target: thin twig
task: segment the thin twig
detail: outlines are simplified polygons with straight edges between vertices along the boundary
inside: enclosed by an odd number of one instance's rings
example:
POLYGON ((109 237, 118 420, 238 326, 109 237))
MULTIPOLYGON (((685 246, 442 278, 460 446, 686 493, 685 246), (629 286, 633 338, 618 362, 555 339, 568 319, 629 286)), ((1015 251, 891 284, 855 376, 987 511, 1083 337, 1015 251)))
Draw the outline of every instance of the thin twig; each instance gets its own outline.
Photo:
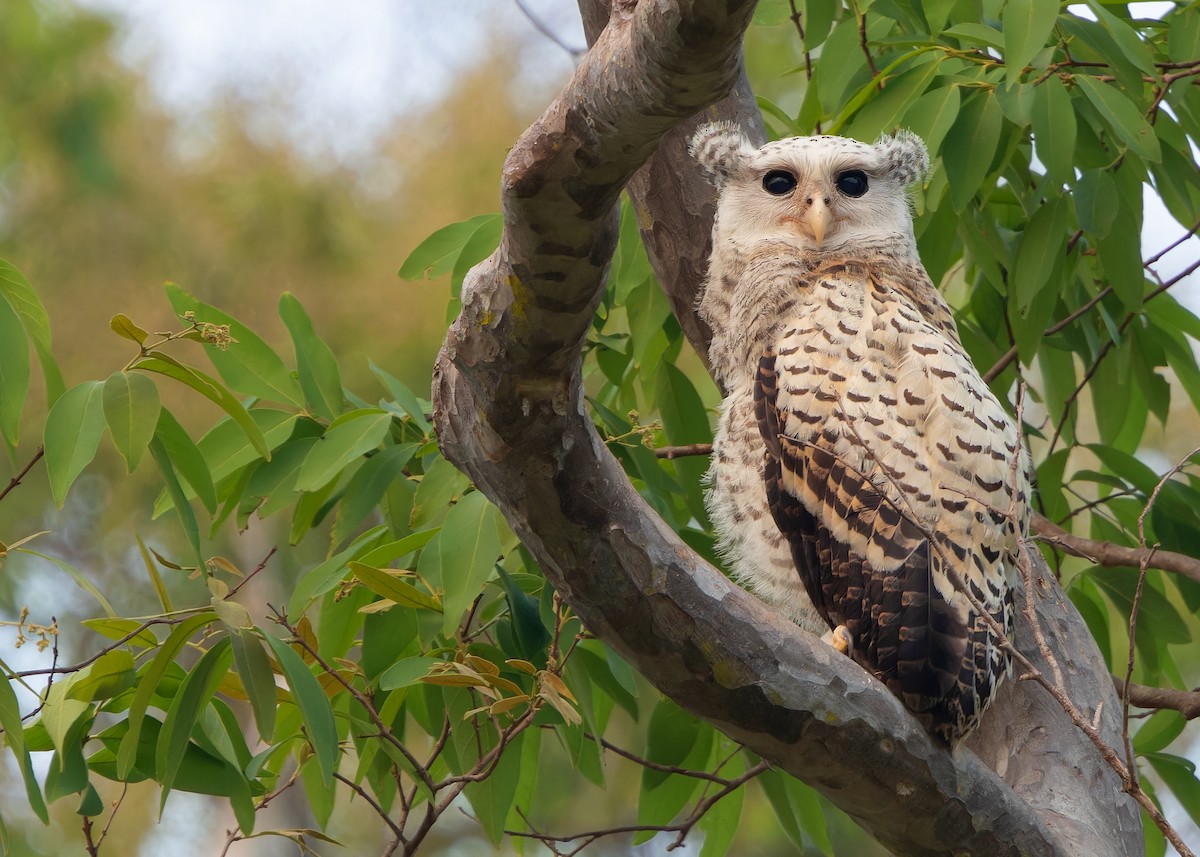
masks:
POLYGON ((685 776, 712 782, 722 786, 727 786, 731 781, 726 778, 704 771, 688 769, 676 766, 659 763, 643 758, 608 741, 602 737, 597 737, 585 731, 583 737, 628 760, 645 768, 663 773, 685 776))
POLYGON ((714 446, 710 443, 695 443, 686 445, 657 447, 653 450, 656 457, 662 459, 672 459, 689 456, 695 456, 710 455, 714 446))
POLYGON ((527 20, 544 36, 564 51, 576 62, 586 53, 586 49, 575 48, 569 45, 528 8, 524 0, 512 0, 527 20))
POLYGON ((1131 607, 1128 628, 1129 649, 1122 695, 1122 732, 1127 761, 1134 783, 1139 782, 1135 763, 1133 748, 1129 733, 1129 714, 1130 700, 1128 690, 1131 682, 1135 664, 1137 618, 1148 569, 1158 545, 1148 548, 1145 531, 1145 522, 1165 485, 1188 464, 1191 459, 1200 452, 1199 446, 1181 459, 1162 476, 1151 493, 1137 520, 1138 543, 1142 556, 1139 565, 1139 572, 1131 607))
POLYGON ((402 829, 392 820, 388 812, 368 793, 359 785, 335 770, 333 777, 347 786, 364 800, 386 824, 398 841, 403 841, 402 829))
POLYGON ((1200 560, 1177 552, 1158 550, 1152 552, 1136 547, 1129 547, 1105 541, 1099 541, 1071 534, 1038 513, 1031 519, 1031 528, 1038 539, 1068 554, 1086 559, 1096 565, 1107 567, 1139 567, 1145 559, 1149 568, 1179 574, 1200 582, 1200 560))
POLYGON ((19 473, 13 477, 5 488, 0 491, 0 501, 3 501, 6 496, 16 487, 20 484, 22 480, 30 471, 33 467, 44 455, 44 446, 39 445, 34 455, 19 473))
POLYGON ((231 598, 254 577, 263 570, 269 561, 278 550, 277 546, 272 546, 264 557, 255 568, 250 571, 243 579, 226 594, 225 599, 231 598))

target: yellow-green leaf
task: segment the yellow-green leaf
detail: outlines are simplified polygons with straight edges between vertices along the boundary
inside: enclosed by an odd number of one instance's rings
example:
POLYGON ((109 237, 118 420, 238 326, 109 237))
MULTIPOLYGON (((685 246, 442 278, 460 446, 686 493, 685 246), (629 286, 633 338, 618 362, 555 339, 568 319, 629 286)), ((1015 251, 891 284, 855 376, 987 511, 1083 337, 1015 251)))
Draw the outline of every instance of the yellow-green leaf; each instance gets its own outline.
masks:
POLYGON ((148 332, 137 325, 127 316, 122 313, 117 313, 110 321, 110 327, 116 334, 139 344, 143 344, 148 337, 148 332))
POLYGON ((418 609, 423 609, 441 612, 442 606, 437 599, 420 591, 410 584, 385 570, 373 567, 359 562, 353 561, 347 564, 356 577, 373 592, 401 606, 418 609))
POLYGON ((134 663, 132 655, 124 649, 116 649, 106 653, 90 665, 72 677, 67 695, 70 699, 89 701, 112 698, 132 686, 134 682, 134 663))

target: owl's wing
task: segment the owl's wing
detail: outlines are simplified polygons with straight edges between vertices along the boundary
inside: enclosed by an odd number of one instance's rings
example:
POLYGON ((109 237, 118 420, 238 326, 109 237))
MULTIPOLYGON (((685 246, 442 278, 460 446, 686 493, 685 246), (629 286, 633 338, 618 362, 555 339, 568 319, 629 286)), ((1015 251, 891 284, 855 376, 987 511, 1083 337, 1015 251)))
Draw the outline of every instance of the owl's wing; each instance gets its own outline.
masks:
POLYGON ((870 283, 845 283, 854 273, 821 272, 811 287, 834 296, 866 292, 861 315, 847 314, 839 302, 809 304, 813 311, 785 327, 783 336, 762 356, 755 386, 756 413, 766 448, 765 483, 772 514, 790 544, 798 570, 816 607, 832 626, 845 625, 854 637, 854 657, 884 681, 935 732, 952 744, 974 725, 1007 663, 992 630, 951 578, 955 576, 1002 627, 1011 628, 1011 595, 1008 583, 1016 541, 1008 511, 1013 455, 1020 455, 1014 428, 959 346, 895 296, 898 290, 882 276, 869 274, 870 283))

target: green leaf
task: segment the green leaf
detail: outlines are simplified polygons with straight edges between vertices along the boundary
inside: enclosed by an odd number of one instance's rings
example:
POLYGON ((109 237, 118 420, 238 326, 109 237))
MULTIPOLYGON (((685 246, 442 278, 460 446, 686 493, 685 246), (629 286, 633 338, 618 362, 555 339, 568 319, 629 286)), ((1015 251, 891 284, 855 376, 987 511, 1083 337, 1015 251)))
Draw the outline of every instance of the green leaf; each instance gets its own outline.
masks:
POLYGON ((67 695, 69 699, 80 700, 87 702, 111 698, 125 691, 134 684, 134 663, 132 655, 124 649, 115 649, 104 654, 90 665, 72 676, 67 695))
POLYGON ((1095 14, 1097 21, 1104 29, 1126 58, 1142 73, 1148 75, 1155 75, 1157 71, 1155 66, 1153 53, 1149 45, 1141 39, 1128 22, 1116 16, 1096 0, 1087 0, 1087 7, 1095 14))
POLYGON ((463 245, 454 264, 451 276, 451 294, 455 297, 459 297, 464 279, 471 268, 491 255, 496 248, 503 233, 504 225, 502 217, 496 215, 489 219, 484 219, 463 245))
POLYGON ((402 279, 413 280, 425 277, 436 277, 451 270, 466 244, 484 223, 497 220, 501 216, 494 214, 486 214, 473 217, 465 221, 445 226, 431 234, 412 251, 399 268, 399 275, 402 279))
POLYGON ((442 612, 442 606, 435 598, 428 595, 386 570, 372 567, 359 562, 352 561, 347 564, 356 577, 373 592, 395 602, 398 606, 415 609, 421 609, 442 612))
POLYGON ((49 317, 32 286, 18 270, 4 259, 0 259, 0 294, 20 316, 28 338, 33 344, 42 368, 47 395, 47 401, 52 404, 63 394, 65 386, 52 350, 49 317))
POLYGON ((51 803, 69 795, 82 793, 88 786, 88 773, 83 747, 91 717, 82 717, 74 725, 66 739, 65 746, 53 753, 47 773, 44 786, 46 800, 51 803))
POLYGON ((94 787, 89 782, 81 798, 76 814, 81 816, 94 817, 102 815, 106 808, 106 804, 94 787))
MULTIPOLYGON (((728 853, 740 823, 746 788, 742 787, 735 790, 722 798, 708 810, 700 820, 699 827, 705 834, 699 857, 723 857, 728 853)), ((745 762, 742 753, 734 753, 720 771, 720 775, 732 781, 745 773, 745 762)), ((730 741, 730 749, 737 749, 730 741)))
POLYGON ((875 140, 880 134, 894 131, 906 111, 925 91, 940 69, 942 55, 929 52, 920 54, 909 63, 909 67, 892 78, 881 92, 872 82, 869 86, 868 101, 855 116, 852 125, 852 134, 860 139, 875 140))
POLYGON ((149 444, 150 451, 164 478, 168 494, 172 499, 174 509, 192 549, 197 566, 203 565, 203 553, 201 548, 199 528, 195 513, 177 477, 171 458, 156 435, 149 444))
MULTIPOLYGON (((699 395, 686 375, 669 362, 663 361, 659 365, 656 381, 657 398, 666 437, 672 445, 683 445, 711 441, 712 437, 707 414, 699 395)), ((705 457, 687 456, 675 459, 672 463, 681 485, 684 489, 689 510, 697 520, 703 523, 708 521, 702 485, 709 463, 705 457)))
POLYGON ((984 179, 988 175, 999 140, 1003 119, 992 91, 981 91, 968 98, 947 135, 942 150, 942 158, 950 188, 950 199, 955 212, 961 212, 981 189, 984 179))
POLYGON ((506 593, 513 635, 521 658, 535 663, 543 661, 545 651, 551 639, 551 634, 542 621, 537 600, 519 588, 502 566, 497 565, 496 570, 506 593))
POLYGON ((1194 824, 1200 824, 1200 781, 1197 780, 1195 764, 1188 759, 1162 753, 1148 753, 1143 757, 1148 760, 1156 772, 1178 800, 1190 817, 1194 824))
POLYGON ((439 456, 426 469, 417 487, 410 522, 413 529, 423 529, 441 524, 446 515, 451 501, 463 493, 470 485, 469 478, 445 459, 439 456))
POLYGON ((433 429, 425 417, 425 409, 412 391, 392 375, 376 365, 373 361, 369 361, 369 368, 383 384, 401 410, 411 417, 421 431, 428 436, 433 429))
POLYGON ((382 525, 371 529, 357 537, 348 547, 303 573, 294 586, 288 601, 287 614, 298 616, 303 614, 309 605, 310 599, 322 595, 338 584, 347 574, 347 563, 350 559, 358 558, 376 544, 387 533, 387 527, 382 525))
MULTIPOLYGON (((261 455, 240 427, 232 419, 223 418, 196 443, 209 471, 211 480, 218 484, 249 463, 261 459, 261 455)), ((307 420, 301 420, 294 414, 270 408, 255 408, 248 412, 261 431, 270 449, 275 450, 294 434, 299 434, 308 428, 320 430, 317 424, 307 420)), ((173 500, 164 493, 156 501, 152 517, 158 517, 173 506, 173 500)), ((195 493, 189 489, 185 492, 190 498, 195 493)))
POLYGON ((957 118, 961 102, 960 87, 951 85, 938 87, 918 98, 905 113, 901 124, 920 136, 927 145, 931 157, 935 157, 940 150, 943 140, 957 118))
POLYGON ((839 58, 837 63, 820 62, 815 80, 821 104, 832 112, 839 112, 846 94, 855 82, 864 83, 869 77, 864 56, 859 46, 859 34, 856 20, 853 15, 849 15, 836 25, 823 46, 823 56, 839 58))
POLYGON ((377 448, 387 434, 392 418, 387 412, 376 409, 364 409, 348 413, 335 422, 309 452, 300 470, 296 485, 297 491, 313 491, 323 486, 338 475, 348 465, 366 453, 377 448))
POLYGON ((439 659, 426 656, 404 658, 397 661, 379 676, 379 686, 381 690, 394 690, 415 684, 422 676, 426 675, 434 664, 441 663, 439 659))
MULTIPOLYGON (((713 743, 713 729, 664 697, 655 708, 648 725, 646 758, 660 765, 691 769, 704 769, 708 766, 713 743)), ((697 792, 702 782, 698 779, 643 767, 637 817, 639 825, 661 825, 670 823, 697 792)), ((653 832, 635 834, 634 844, 647 841, 653 836, 653 832)))
POLYGON ((215 513, 217 506, 216 490, 207 463, 199 449, 169 410, 162 408, 159 413, 155 436, 164 449, 176 472, 187 481, 192 490, 210 513, 215 513))
POLYGON ((522 754, 526 733, 521 732, 503 748, 495 765, 485 779, 467 784, 465 794, 485 832, 494 845, 498 845, 503 838, 506 821, 522 774, 521 765, 522 754))
POLYGON ((211 700, 221 679, 227 674, 232 657, 229 638, 225 636, 218 640, 189 670, 174 697, 166 715, 156 748, 155 763, 156 778, 162 785, 162 802, 166 800, 177 774, 193 730, 200 716, 211 700))
MULTIPOLYGON (((40 713, 40 723, 45 728, 54 748, 62 753, 69 749, 73 741, 78 739, 78 735, 71 735, 73 728, 83 719, 89 717, 93 707, 86 701, 69 698, 68 693, 73 682, 69 679, 52 684, 40 713)), ((59 767, 65 764, 65 759, 60 756, 59 767)))
POLYGON ((93 618, 81 620, 80 624, 109 639, 116 640, 122 639, 135 630, 141 628, 138 633, 127 641, 127 645, 136 646, 142 648, 149 648, 157 646, 158 642, 153 632, 148 628, 143 628, 143 623, 134 619, 120 618, 93 618))
POLYGON ((1188 721, 1177 711, 1161 710, 1156 712, 1139 727, 1133 738, 1134 750, 1139 754, 1161 751, 1173 742, 1182 732, 1188 721))
POLYGON ((341 412, 344 398, 337 361, 331 349, 316 333, 311 320, 297 299, 288 292, 280 298, 278 309, 281 318, 287 327, 292 338, 296 357, 300 385, 307 406, 314 415, 331 420, 341 412))
POLYGON ((1041 50, 1049 38, 1058 15, 1058 4, 1041 0, 1007 0, 1004 6, 1003 20, 1004 56, 1009 85, 1019 80, 1024 69, 1041 50))
POLYGON ((55 403, 47 416, 43 439, 47 472, 56 506, 62 509, 68 490, 82 471, 94 458, 105 426, 102 402, 102 383, 97 381, 86 381, 63 393, 55 403))
POLYGON ((943 34, 960 40, 993 48, 1004 51, 1004 34, 996 28, 977 22, 963 22, 945 29, 943 34))
MULTIPOLYGON (((1186 623, 1177 610, 1161 592, 1152 585, 1153 579, 1149 577, 1142 589, 1139 603, 1138 626, 1142 631, 1138 636, 1140 644, 1152 635, 1154 640, 1170 643, 1181 644, 1191 642, 1191 635, 1186 623)), ((1119 568, 1095 569, 1089 577, 1111 598, 1121 616, 1128 617, 1132 610, 1138 575, 1137 569, 1119 568)))
POLYGON ((1067 241, 1068 207, 1064 197, 1055 196, 1045 204, 1036 209, 1022 233, 1013 269, 1011 293, 1015 293, 1018 309, 1023 315, 1027 313, 1031 304, 1050 279, 1055 268, 1061 261, 1067 241))
POLYGON ((299 709, 305 726, 306 737, 317 759, 325 789, 331 787, 339 751, 335 720, 330 703, 320 684, 298 654, 284 642, 268 635, 266 639, 281 667, 293 696, 293 701, 299 709))
POLYGON ((760 775, 756 781, 765 792, 784 831, 794 844, 804 852, 812 846, 820 853, 831 857, 834 853, 819 800, 814 792, 803 784, 778 769, 771 769, 760 775))
POLYGON ((1077 75, 1074 80, 1084 94, 1104 119, 1116 136, 1145 161, 1156 162, 1161 160, 1160 146, 1152 128, 1147 122, 1136 104, 1118 89, 1087 75, 1077 75))
POLYGON ((248 697, 261 742, 270 744, 274 739, 276 707, 276 687, 269 660, 258 636, 249 628, 242 628, 230 636, 235 667, 248 697))
POLYGON ((240 402, 218 381, 200 370, 181 363, 163 352, 151 351, 147 357, 138 361, 134 368, 159 374, 178 380, 212 401, 228 414, 231 418, 245 433, 247 438, 263 458, 270 460, 270 451, 259 427, 240 402))
POLYGON ((1137 311, 1141 307, 1145 286, 1140 239, 1142 228, 1143 185, 1131 164, 1124 164, 1120 169, 1109 171, 1117 190, 1116 213, 1111 230, 1104 240, 1096 243, 1097 255, 1107 279, 1128 311, 1137 311))
POLYGON ((428 580, 440 579, 443 591, 443 632, 449 637, 453 636, 463 615, 489 578, 500 551, 494 509, 481 492, 473 492, 465 496, 449 511, 441 531, 430 542, 422 553, 418 570, 428 580))
POLYGON ((1074 197, 1075 206, 1080 225, 1089 235, 1097 239, 1105 238, 1111 230, 1119 208, 1119 197, 1116 184, 1107 170, 1096 169, 1083 171, 1075 186, 1074 197))
POLYGON ((110 434, 115 446, 126 462, 127 472, 132 473, 141 459, 155 432, 161 409, 161 403, 156 384, 144 375, 122 371, 114 373, 104 382, 102 396, 103 410, 110 434))
MULTIPOLYGON (((132 783, 159 776, 155 768, 157 749, 163 726, 155 717, 145 716, 131 744, 129 737, 132 731, 129 721, 120 721, 95 736, 103 746, 87 760, 89 767, 100 775, 113 780, 132 783), (123 753, 130 746, 130 767, 122 773, 118 759, 118 750, 123 753)), ((183 758, 176 769, 173 790, 220 796, 229 799, 242 832, 247 834, 253 830, 255 816, 250 784, 238 768, 206 751, 193 742, 185 745, 183 758)))
POLYGON ((1045 166, 1047 175, 1057 186, 1072 183, 1074 176, 1074 153, 1076 134, 1076 116, 1070 97, 1062 81, 1056 75, 1052 75, 1034 90, 1034 98, 1031 119, 1037 156, 1045 166))
POLYGON ((20 713, 19 703, 8 676, 0 671, 0 728, 4 733, 4 741, 20 763, 25 752, 24 735, 24 729, 20 713))
POLYGON ((128 729, 123 738, 116 759, 117 778, 123 780, 129 776, 137 759, 139 740, 145 718, 145 713, 161 679, 173 663, 176 655, 195 631, 204 625, 217 620, 216 614, 207 611, 187 618, 178 624, 163 642, 149 666, 141 676, 127 715, 128 729))
POLYGON ((810 51, 820 46, 825 40, 840 8, 839 0, 805 0, 803 7, 804 39, 805 49, 810 51))
POLYGON ((198 321, 228 325, 233 342, 225 349, 209 346, 205 351, 221 378, 232 388, 243 394, 267 400, 301 406, 304 400, 298 381, 279 356, 254 332, 235 318, 208 304, 201 302, 172 282, 166 285, 167 296, 176 313, 194 312, 198 321))
POLYGON ((30 384, 30 365, 29 346, 21 320, 6 299, 0 299, 0 434, 13 446, 17 445, 21 414, 30 384))
POLYGON ((404 444, 386 448, 378 454, 370 457, 354 474, 346 485, 331 535, 331 543, 337 547, 353 534, 354 530, 382 499, 388 488, 394 481, 403 477, 403 470, 418 448, 418 444, 404 444))

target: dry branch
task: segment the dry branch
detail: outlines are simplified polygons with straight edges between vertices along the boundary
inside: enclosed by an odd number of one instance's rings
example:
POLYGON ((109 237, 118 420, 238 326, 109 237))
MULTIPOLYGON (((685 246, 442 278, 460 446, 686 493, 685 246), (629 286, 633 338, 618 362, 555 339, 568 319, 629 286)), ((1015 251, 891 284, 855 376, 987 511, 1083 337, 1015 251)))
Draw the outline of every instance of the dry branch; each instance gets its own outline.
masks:
MULTIPOLYGON (((584 405, 579 374, 580 346, 601 295, 616 237, 616 201, 639 167, 641 179, 632 186, 651 258, 689 339, 704 353, 706 335, 691 311, 707 251, 712 197, 683 155, 684 122, 714 104, 701 118, 756 119, 749 90, 741 89, 740 38, 753 10, 753 0, 618 0, 606 29, 604 5, 582 3, 591 50, 559 98, 512 148, 503 177, 504 236, 497 252, 469 274, 463 289, 464 310, 449 332, 434 373, 435 416, 442 449, 499 508, 590 631, 612 645, 664 693, 762 756, 819 789, 891 849, 900 854, 1133 854, 1142 846, 1137 808, 1120 792, 1120 783, 1048 694, 1025 683, 1011 683, 966 749, 952 754, 930 740, 895 698, 856 665, 777 615, 695 556, 642 500, 596 434, 584 405)), ((1066 676, 1067 690, 1080 709, 1093 714, 1107 741, 1120 741, 1119 704, 1087 629, 1040 563, 1034 596, 1043 632, 1066 676)))
POLYGON ((1032 521, 1032 531, 1044 542, 1071 555, 1086 559, 1097 565, 1109 567, 1139 567, 1145 561, 1146 567, 1179 574, 1200 582, 1200 560, 1183 554, 1158 549, 1122 546, 1111 542, 1094 540, 1070 534, 1043 516, 1035 515, 1032 521))

